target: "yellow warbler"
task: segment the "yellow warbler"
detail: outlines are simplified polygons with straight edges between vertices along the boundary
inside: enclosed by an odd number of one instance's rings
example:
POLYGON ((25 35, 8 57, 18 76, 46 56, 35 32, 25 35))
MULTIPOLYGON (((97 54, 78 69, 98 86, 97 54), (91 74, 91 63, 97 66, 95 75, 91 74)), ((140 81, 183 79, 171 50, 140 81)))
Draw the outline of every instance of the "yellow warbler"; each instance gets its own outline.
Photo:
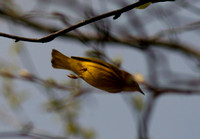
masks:
MULTIPOLYGON (((99 89, 112 93, 116 93, 120 92, 125 91, 125 92, 138 91, 144 94, 140 88, 138 84, 132 75, 125 71, 121 70, 113 65, 110 64, 104 61, 98 59, 83 57, 76 57, 72 56, 71 58, 67 56, 64 55, 58 51, 54 49, 52 51, 52 57, 51 64, 52 62, 52 67, 60 69, 64 69, 72 71, 89 84, 99 89)), ((75 75, 72 75, 68 76, 74 79, 77 77, 75 75)))

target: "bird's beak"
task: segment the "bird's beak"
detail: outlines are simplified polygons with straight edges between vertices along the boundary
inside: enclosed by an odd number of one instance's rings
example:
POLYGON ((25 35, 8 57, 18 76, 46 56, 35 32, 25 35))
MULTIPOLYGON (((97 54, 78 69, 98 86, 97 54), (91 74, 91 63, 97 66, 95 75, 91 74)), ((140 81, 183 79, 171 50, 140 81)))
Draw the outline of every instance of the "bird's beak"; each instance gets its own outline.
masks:
POLYGON ((138 91, 144 95, 146 94, 140 89, 140 90, 138 91))

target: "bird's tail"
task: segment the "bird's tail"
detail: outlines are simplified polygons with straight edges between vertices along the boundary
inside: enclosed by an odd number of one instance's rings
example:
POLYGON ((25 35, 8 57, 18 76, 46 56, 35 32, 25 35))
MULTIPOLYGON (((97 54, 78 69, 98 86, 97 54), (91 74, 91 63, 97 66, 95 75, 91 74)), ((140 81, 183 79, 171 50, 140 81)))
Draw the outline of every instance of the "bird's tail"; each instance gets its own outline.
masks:
POLYGON ((70 58, 67 56, 66 56, 58 51, 54 49, 52 51, 52 57, 51 64, 52 62, 52 67, 60 69, 65 69, 70 70, 70 63, 69 62, 70 58))

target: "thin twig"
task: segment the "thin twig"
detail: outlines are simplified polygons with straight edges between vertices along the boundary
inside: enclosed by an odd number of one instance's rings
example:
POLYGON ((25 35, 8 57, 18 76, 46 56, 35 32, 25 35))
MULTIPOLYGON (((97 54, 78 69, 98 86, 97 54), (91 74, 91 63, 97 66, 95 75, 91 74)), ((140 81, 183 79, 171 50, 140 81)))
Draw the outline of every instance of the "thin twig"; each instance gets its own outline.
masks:
POLYGON ((18 131, 20 132, 1 132, 0 134, 0 138, 5 138, 18 137, 22 138, 23 137, 29 137, 33 139, 68 139, 65 137, 54 137, 46 135, 39 134, 35 133, 31 133, 30 131, 30 133, 22 132, 18 131))
POLYGON ((68 87, 63 85, 61 85, 53 81, 50 81, 42 79, 33 75, 29 73, 26 75, 15 75, 9 72, 7 72, 1 71, 0 74, 0 76, 8 78, 13 79, 23 80, 36 83, 40 84, 44 86, 55 88, 62 90, 68 90, 73 89, 72 87, 68 87))

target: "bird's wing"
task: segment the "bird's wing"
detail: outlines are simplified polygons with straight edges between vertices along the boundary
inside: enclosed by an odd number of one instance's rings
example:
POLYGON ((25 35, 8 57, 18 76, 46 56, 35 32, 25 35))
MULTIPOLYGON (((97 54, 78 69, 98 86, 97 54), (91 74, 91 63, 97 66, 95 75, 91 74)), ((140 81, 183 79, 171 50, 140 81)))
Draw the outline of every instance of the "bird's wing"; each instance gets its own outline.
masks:
POLYGON ((114 71, 115 75, 120 79, 122 79, 121 74, 121 70, 115 66, 104 61, 97 59, 94 58, 80 57, 73 56, 70 58, 74 59, 79 60, 83 62, 89 62, 96 63, 102 66, 110 69, 114 71))
POLYGON ((71 56, 72 59, 74 59, 84 62, 90 62, 99 64, 105 67, 110 68, 111 65, 112 67, 112 65, 101 60, 92 58, 83 57, 79 57, 71 56))

